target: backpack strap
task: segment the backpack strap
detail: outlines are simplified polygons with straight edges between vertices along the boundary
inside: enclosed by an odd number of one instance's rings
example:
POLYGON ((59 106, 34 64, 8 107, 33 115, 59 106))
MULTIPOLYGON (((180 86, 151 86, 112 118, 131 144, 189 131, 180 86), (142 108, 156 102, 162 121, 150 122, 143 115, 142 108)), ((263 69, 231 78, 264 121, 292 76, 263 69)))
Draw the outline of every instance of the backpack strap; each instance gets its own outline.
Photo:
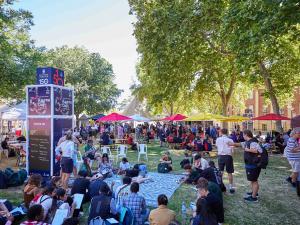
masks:
POLYGON ((46 195, 42 195, 40 199, 40 203, 38 204, 40 204, 47 200, 51 198, 51 197, 46 195), (45 196, 48 196, 44 199, 41 199, 45 196))

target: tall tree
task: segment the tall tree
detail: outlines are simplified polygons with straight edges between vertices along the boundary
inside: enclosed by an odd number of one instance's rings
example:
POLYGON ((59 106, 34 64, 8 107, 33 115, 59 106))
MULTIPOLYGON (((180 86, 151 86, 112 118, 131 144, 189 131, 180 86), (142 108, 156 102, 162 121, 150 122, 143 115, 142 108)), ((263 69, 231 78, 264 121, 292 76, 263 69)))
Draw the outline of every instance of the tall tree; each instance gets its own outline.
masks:
POLYGON ((116 106, 117 100, 121 92, 113 82, 114 76, 112 65, 103 58, 97 53, 90 53, 84 48, 77 47, 71 48, 64 46, 62 47, 50 50, 47 54, 47 66, 53 66, 64 70, 66 85, 70 85, 74 87, 75 93, 75 113, 78 119, 79 114, 85 112, 89 114, 94 114, 107 111, 116 106))
POLYGON ((22 98, 25 96, 24 87, 27 84, 33 84, 35 77, 35 70, 38 65, 43 59, 43 49, 36 49, 33 42, 30 38, 29 33, 30 28, 33 24, 32 15, 30 12, 20 9, 13 8, 13 3, 16 1, 10 0, 0 1, 0 75, 1 79, 0 86, 0 98, 22 98))
MULTIPOLYGON (((207 92, 206 97, 217 95, 220 97, 222 105, 222 113, 227 116, 227 109, 234 92, 234 87, 242 75, 241 71, 236 66, 234 55, 228 53, 226 42, 223 41, 221 34, 223 24, 222 17, 227 8, 226 1, 197 1, 191 0, 181 1, 177 0, 173 1, 147 1, 129 0, 131 8, 131 12, 135 14, 137 18, 134 33, 138 43, 138 49, 141 54, 141 67, 145 73, 144 77, 139 77, 142 86, 147 89, 149 83, 155 84, 162 89, 159 93, 160 98, 153 99, 159 102, 166 98, 171 98, 175 103, 180 91, 187 95, 191 93, 207 92)), ((154 85, 147 90, 153 92, 154 85)))
MULTIPOLYGON (((300 19, 300 12, 299 1, 294 0, 282 1, 272 0, 268 1, 262 0, 253 1, 249 0, 245 1, 239 1, 231 0, 228 5, 228 9, 224 15, 223 37, 225 42, 228 42, 230 51, 235 54, 241 66, 246 70, 252 70, 252 76, 260 76, 256 79, 262 81, 266 90, 265 94, 270 100, 275 113, 280 114, 280 109, 278 99, 281 95, 289 92, 293 94, 293 89, 295 85, 299 85, 300 61, 299 55, 300 19)), ((282 130, 280 120, 277 123, 277 130, 282 130)))

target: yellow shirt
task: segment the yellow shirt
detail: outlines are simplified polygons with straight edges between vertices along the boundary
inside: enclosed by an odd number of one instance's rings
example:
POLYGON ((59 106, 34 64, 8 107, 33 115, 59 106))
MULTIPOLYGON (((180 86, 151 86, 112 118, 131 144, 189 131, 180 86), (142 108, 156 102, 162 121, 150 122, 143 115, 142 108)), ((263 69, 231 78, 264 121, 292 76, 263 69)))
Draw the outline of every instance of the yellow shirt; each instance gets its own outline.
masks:
POLYGON ((174 220, 175 220, 175 213, 174 211, 169 209, 164 205, 160 205, 159 207, 153 210, 151 210, 149 217, 150 225, 169 225, 170 222, 174 220))

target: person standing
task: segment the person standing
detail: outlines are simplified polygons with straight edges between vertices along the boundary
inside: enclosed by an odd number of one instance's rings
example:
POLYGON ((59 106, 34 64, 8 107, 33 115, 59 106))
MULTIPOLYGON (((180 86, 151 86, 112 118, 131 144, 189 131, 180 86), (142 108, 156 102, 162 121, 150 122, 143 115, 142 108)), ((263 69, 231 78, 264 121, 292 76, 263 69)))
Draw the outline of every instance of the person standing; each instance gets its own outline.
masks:
POLYGON ((291 131, 290 136, 290 137, 287 142, 287 144, 284 151, 284 155, 285 155, 292 168, 292 172, 291 176, 287 178, 287 181, 291 183, 295 188, 296 186, 297 178, 299 174, 300 170, 300 146, 298 140, 300 137, 300 126, 299 128, 295 128, 291 131))
POLYGON ((62 170, 61 177, 63 187, 66 189, 68 188, 68 182, 71 174, 73 170, 73 165, 74 165, 73 161, 73 157, 75 150, 75 144, 72 140, 72 134, 70 133, 69 132, 66 136, 66 140, 61 143, 58 147, 57 149, 59 149, 61 153, 62 156, 61 161, 61 166, 62 170))
POLYGON ((226 171, 228 175, 229 185, 229 189, 230 193, 234 193, 236 191, 233 187, 233 179, 234 167, 232 154, 233 152, 233 148, 228 145, 229 143, 232 144, 234 143, 233 140, 228 137, 228 131, 226 128, 222 128, 224 129, 221 129, 220 134, 221 136, 217 138, 216 143, 217 148, 218 152, 218 161, 219 169, 222 173, 222 175, 223 175, 225 167, 226 167, 226 171))
POLYGON ((163 194, 159 195, 157 200, 158 202, 158 208, 154 209, 150 212, 149 219, 150 225, 169 225, 171 221, 175 220, 176 215, 174 211, 167 208, 168 200, 167 196, 163 194))
POLYGON ((244 154, 245 168, 248 182, 250 180, 251 192, 248 192, 246 197, 244 197, 244 200, 248 202, 258 202, 258 198, 259 185, 258 180, 261 170, 261 169, 257 164, 257 155, 263 153, 263 151, 259 144, 257 139, 253 137, 253 133, 249 130, 244 130, 243 133, 243 137, 245 140, 245 142, 237 143, 230 143, 227 145, 239 147, 240 146, 244 148, 244 154))

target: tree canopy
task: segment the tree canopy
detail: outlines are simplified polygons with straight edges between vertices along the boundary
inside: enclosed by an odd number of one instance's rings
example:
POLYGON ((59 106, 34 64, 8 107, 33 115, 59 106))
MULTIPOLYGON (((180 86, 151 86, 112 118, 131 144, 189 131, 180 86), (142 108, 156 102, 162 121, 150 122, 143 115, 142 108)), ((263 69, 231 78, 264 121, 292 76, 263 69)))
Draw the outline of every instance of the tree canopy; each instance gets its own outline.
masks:
POLYGON ((85 112, 89 114, 94 114, 107 111, 116 106, 117 100, 121 92, 113 82, 114 76, 112 65, 103 58, 101 57, 99 53, 91 53, 84 48, 77 47, 71 48, 64 46, 59 48, 48 50, 47 55, 46 66, 53 66, 62 69, 65 73, 65 83, 74 87, 75 93, 75 113, 78 117, 79 113, 85 112))

